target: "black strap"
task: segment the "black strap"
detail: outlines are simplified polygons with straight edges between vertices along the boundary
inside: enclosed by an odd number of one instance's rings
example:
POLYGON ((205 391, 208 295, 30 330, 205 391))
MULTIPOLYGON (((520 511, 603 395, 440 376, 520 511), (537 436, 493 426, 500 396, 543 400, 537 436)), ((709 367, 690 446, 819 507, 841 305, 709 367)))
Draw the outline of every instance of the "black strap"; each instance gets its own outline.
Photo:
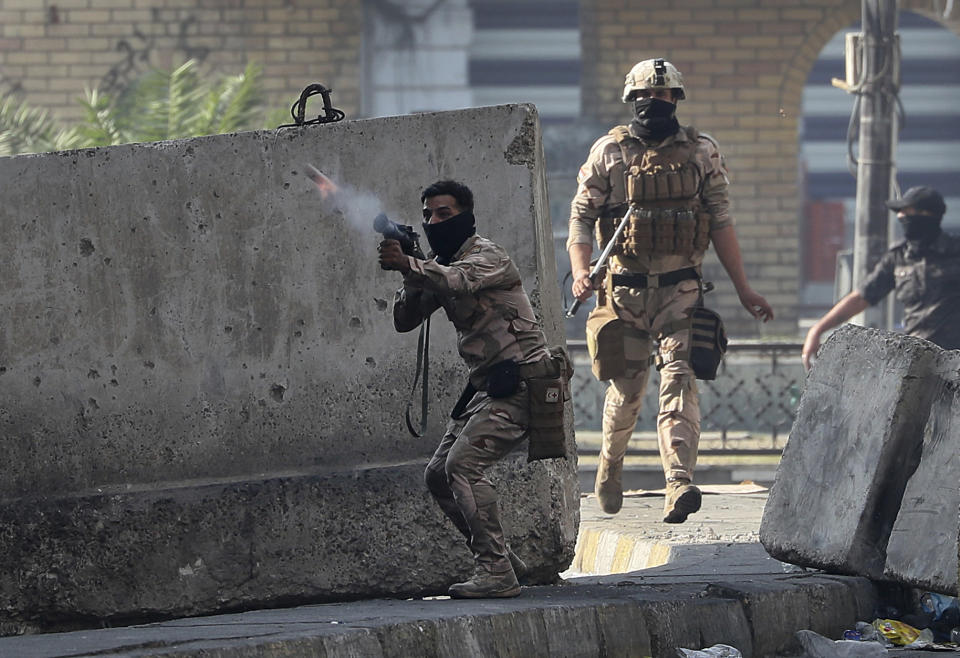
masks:
POLYGON ((428 409, 429 330, 431 324, 429 315, 422 324, 418 340, 416 374, 410 392, 405 413, 405 419, 408 430, 414 438, 422 438, 426 430, 428 409), (413 426, 410 413, 413 402, 414 394, 422 368, 423 375, 420 428, 419 433, 413 426))
POLYGON ((462 415, 465 411, 469 403, 477 393, 478 389, 468 380, 468 381, 464 389, 450 414, 452 420, 459 420, 462 415))
POLYGON ((636 288, 659 288, 677 284, 682 281, 700 279, 700 272, 695 268, 691 267, 659 274, 627 273, 612 274, 612 285, 617 286, 624 286, 636 288))

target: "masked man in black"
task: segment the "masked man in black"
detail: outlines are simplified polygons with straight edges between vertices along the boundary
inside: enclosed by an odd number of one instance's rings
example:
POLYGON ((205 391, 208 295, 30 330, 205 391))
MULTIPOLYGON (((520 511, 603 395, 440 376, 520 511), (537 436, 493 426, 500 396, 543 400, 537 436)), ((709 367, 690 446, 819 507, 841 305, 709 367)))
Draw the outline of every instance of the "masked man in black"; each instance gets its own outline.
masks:
POLYGON ((941 225, 946 206, 942 195, 930 186, 911 187, 901 198, 887 201, 886 206, 895 212, 904 229, 904 240, 893 245, 881 259, 859 290, 849 293, 809 329, 802 350, 802 362, 809 369, 818 349, 823 333, 848 320, 868 307, 877 303, 893 290, 904 308, 903 326, 905 333, 931 341, 944 349, 960 349, 960 239, 941 231, 941 225))

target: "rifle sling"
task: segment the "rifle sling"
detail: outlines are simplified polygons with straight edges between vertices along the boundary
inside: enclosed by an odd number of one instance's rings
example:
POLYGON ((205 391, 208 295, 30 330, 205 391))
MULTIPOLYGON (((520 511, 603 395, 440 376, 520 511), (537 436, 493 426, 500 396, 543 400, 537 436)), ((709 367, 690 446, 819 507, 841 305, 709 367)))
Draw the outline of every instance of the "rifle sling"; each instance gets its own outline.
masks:
POLYGON ((418 341, 416 371, 414 380, 408 398, 405 414, 405 419, 408 430, 414 438, 422 438, 426 430, 428 410, 428 384, 429 358, 429 339, 430 317, 428 316, 421 325, 418 341), (415 390, 420 377, 421 367, 423 375, 420 426, 419 433, 413 426, 410 413, 413 403, 415 390))

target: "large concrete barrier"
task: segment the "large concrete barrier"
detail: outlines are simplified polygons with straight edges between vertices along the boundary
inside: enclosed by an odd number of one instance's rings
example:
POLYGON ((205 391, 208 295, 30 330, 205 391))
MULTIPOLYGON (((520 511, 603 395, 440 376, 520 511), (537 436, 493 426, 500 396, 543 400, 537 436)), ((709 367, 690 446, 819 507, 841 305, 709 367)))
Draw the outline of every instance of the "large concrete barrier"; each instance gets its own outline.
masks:
POLYGON ((760 532, 761 542, 773 557, 799 565, 893 581, 946 593, 957 592, 956 563, 958 530, 954 513, 960 503, 960 464, 957 457, 960 447, 958 391, 960 384, 960 353, 944 351, 931 343, 911 337, 848 325, 833 333, 808 377, 795 421, 764 511, 760 532))
MULTIPOLYGON (((932 390, 931 404, 919 447, 919 462, 915 471, 908 481, 891 531, 886 553, 885 577, 937 592, 956 593, 958 584, 955 561, 957 550, 957 527, 952 511, 960 505, 960 351, 943 351, 936 356, 927 379, 932 390)), ((907 454, 904 461, 911 464, 917 457, 907 454)))
MULTIPOLYGON (((13 631, 108 619, 144 618, 374 595, 403 596, 438 592, 470 570, 472 561, 460 538, 429 498, 420 475, 463 384, 464 368, 456 353, 454 332, 444 317, 432 324, 428 436, 410 437, 402 420, 416 364, 417 333, 398 335, 392 329, 391 301, 400 277, 377 267, 372 219, 382 209, 400 223, 420 225, 420 188, 442 177, 463 180, 475 190, 478 230, 504 245, 516 261, 550 342, 563 343, 561 311, 545 191, 538 117, 533 106, 517 105, 0 159, 0 286, 7 311, 0 335, 0 429, 6 457, 0 469, 0 622, 13 631), (325 202, 304 172, 309 162, 341 185, 339 194, 325 202)), ((500 486, 506 530, 517 552, 545 579, 563 570, 572 559, 579 513, 572 429, 568 429, 569 458, 528 464, 519 451, 491 473, 500 486)))

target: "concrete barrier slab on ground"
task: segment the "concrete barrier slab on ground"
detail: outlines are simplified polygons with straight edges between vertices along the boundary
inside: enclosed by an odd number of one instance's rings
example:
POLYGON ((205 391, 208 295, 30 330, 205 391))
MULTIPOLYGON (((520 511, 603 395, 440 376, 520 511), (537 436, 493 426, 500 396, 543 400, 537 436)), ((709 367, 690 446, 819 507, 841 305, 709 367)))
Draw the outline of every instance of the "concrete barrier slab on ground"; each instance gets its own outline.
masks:
POLYGON ((887 544, 908 480, 917 466, 918 449, 934 392, 928 372, 941 350, 929 342, 902 335, 847 325, 836 331, 824 345, 807 379, 795 421, 770 492, 760 528, 760 540, 771 555, 785 562, 837 572, 883 579, 887 544))
MULTIPOLYGON (((515 261, 551 344, 563 344, 562 314, 546 195, 538 115, 533 105, 511 105, 0 159, 0 291, 8 311, 0 332, 0 432, 5 458, 0 467, 0 628, 14 632, 313 601, 444 590, 449 581, 469 575, 471 561, 462 540, 429 498, 419 473, 433 451, 466 375, 450 324, 440 314, 432 324, 428 436, 409 436, 402 420, 416 364, 417 333, 396 334, 390 306, 401 277, 378 267, 373 217, 383 210, 399 223, 421 226, 420 189, 441 178, 461 179, 475 191, 478 231, 503 245, 515 261), (340 192, 325 200, 306 174, 309 163, 337 183, 340 192)), ((561 572, 573 557, 578 515, 575 448, 568 424, 569 458, 527 465, 520 454, 492 473, 504 495, 504 518, 509 540, 540 575, 561 572)))
MULTIPOLYGON (((918 465, 907 483, 899 510, 893 525, 886 551, 885 577, 921 588, 952 595, 957 595, 958 585, 956 564, 958 527, 956 515, 951 512, 960 508, 960 351, 943 351, 937 357, 930 372, 931 385, 934 389, 928 420, 923 432, 918 465)), ((907 458, 904 462, 915 462, 918 458, 907 458)))
POLYGON ((921 339, 848 325, 840 329, 827 341, 809 375, 797 415, 764 512, 759 537, 771 555, 784 561, 837 573, 856 574, 950 594, 957 592, 957 527, 954 511, 960 506, 960 432, 960 401, 960 356, 921 339))

